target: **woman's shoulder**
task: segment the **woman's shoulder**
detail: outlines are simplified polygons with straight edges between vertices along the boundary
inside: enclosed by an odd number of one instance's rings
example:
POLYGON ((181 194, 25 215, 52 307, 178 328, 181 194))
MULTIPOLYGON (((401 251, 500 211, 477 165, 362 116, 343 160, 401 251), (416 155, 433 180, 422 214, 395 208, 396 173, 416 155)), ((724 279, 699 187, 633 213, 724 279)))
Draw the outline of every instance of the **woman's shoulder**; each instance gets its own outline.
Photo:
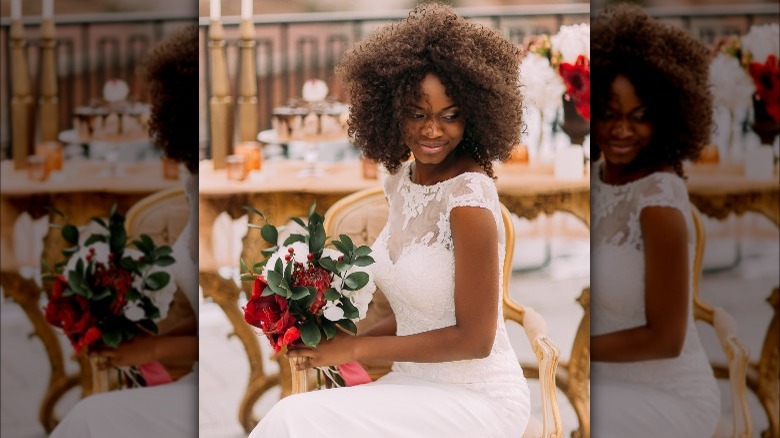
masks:
POLYGON ((685 212, 689 207, 689 198, 686 183, 680 176, 673 172, 659 171, 651 174, 641 180, 636 186, 634 196, 640 209, 648 207, 671 207, 679 209, 685 212))

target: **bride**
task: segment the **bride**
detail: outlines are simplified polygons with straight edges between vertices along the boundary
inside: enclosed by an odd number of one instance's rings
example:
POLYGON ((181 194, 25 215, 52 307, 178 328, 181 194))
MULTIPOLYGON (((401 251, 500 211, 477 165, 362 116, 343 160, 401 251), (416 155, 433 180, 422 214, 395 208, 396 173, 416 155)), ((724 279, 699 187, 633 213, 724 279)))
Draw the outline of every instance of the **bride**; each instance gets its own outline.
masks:
POLYGON ((394 361, 391 372, 373 383, 293 395, 278 402, 251 433, 251 438, 271 438, 313 436, 494 437, 522 436, 529 418, 529 391, 503 323, 500 289, 505 241, 498 197, 493 178, 492 161, 508 158, 520 132, 521 116, 517 48, 498 33, 464 19, 447 6, 432 4, 415 7, 404 21, 380 29, 347 53, 336 70, 351 96, 350 132, 365 156, 380 162, 392 173, 383 184, 390 208, 388 221, 373 247, 373 277, 388 299, 395 314, 355 337, 342 334, 313 348, 293 347, 287 356, 304 358, 303 368, 343 364, 352 361, 394 361))
MULTIPOLYGON (((190 208, 188 222, 173 246, 173 255, 176 260, 170 272, 175 283, 186 298, 180 311, 171 310, 167 318, 159 323, 162 335, 139 337, 114 349, 101 351, 109 366, 122 366, 139 365, 154 361, 176 363, 198 361, 197 314, 198 307, 197 242, 198 208, 198 169, 197 130, 192 127, 197 121, 198 42, 197 27, 193 25, 180 30, 153 50, 145 62, 145 74, 152 103, 150 130, 157 144, 168 157, 184 163, 188 170, 185 182, 185 190, 190 208)), ((51 434, 51 438, 156 437, 187 437, 198 436, 197 420, 198 382, 196 366, 192 371, 174 382, 157 386, 96 394, 81 400, 65 417, 51 434)))
POLYGON ((712 102, 708 86, 708 49, 682 30, 649 18, 640 8, 623 5, 606 11, 593 22, 591 43, 593 90, 594 154, 604 158, 594 170, 591 185, 592 219, 592 257, 591 393, 594 437, 642 437, 666 436, 698 438, 712 436, 720 416, 719 391, 694 325, 692 287, 695 236, 682 165, 684 159, 694 158, 709 138, 712 102))

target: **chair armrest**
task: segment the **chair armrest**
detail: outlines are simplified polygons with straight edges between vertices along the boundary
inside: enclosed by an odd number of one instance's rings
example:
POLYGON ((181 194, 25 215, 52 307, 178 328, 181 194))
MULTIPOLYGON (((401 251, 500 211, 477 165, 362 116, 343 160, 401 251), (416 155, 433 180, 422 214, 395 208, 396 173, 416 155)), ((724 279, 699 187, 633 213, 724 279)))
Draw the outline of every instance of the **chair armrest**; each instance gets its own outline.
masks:
POLYGON ((523 325, 527 336, 537 357, 541 392, 543 438, 561 438, 563 432, 561 419, 557 399, 555 378, 561 349, 547 337, 547 325, 545 320, 533 309, 529 307, 524 307, 523 325))
POLYGON ((751 417, 748 409, 746 377, 749 354, 748 350, 744 344, 737 336, 736 320, 722 308, 716 307, 713 314, 713 326, 723 349, 728 359, 729 380, 732 402, 733 428, 731 437, 750 437, 752 433, 751 417))

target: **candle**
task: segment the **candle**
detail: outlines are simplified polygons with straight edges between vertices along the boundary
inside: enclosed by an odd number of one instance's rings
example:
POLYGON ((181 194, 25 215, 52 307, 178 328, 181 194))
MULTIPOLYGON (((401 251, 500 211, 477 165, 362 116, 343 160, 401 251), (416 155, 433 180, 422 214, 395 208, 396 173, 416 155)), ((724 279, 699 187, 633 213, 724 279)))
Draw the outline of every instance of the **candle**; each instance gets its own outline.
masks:
POLYGON ((244 19, 251 19, 251 18, 253 14, 253 0, 242 0, 241 14, 241 18, 244 19))
POLYGON ((219 20, 221 13, 221 0, 211 0, 210 5, 210 17, 212 21, 214 21, 219 20))
POLYGON ((53 16, 53 0, 43 0, 42 9, 42 18, 45 19, 51 19, 53 16))
POLYGON ((228 155, 226 158, 226 166, 227 176, 228 180, 237 181, 243 181, 247 176, 248 172, 246 166, 246 162, 244 156, 238 155, 228 155))
POLYGON ((256 170, 260 170, 262 166, 262 149, 259 142, 247 141, 236 145, 235 150, 235 155, 240 155, 244 157, 246 166, 248 171, 256 170))
POLYGON ((11 5, 11 19, 13 20, 17 20, 21 19, 21 0, 12 0, 11 5))
POLYGON ((35 155, 43 157, 48 171, 61 170, 62 168, 63 156, 61 143, 50 141, 48 142, 44 142, 36 145, 35 150, 35 155))

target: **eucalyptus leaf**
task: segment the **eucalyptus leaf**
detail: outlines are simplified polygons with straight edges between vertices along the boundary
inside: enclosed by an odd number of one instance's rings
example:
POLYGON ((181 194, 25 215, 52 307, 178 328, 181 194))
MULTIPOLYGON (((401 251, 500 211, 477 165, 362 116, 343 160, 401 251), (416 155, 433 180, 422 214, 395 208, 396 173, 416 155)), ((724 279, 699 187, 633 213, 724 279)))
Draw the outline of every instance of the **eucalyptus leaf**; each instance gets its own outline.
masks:
POLYGON ((327 301, 335 301, 339 300, 342 296, 337 290, 333 288, 328 288, 325 292, 324 296, 327 301))
MULTIPOLYGON (((298 301, 299 300, 306 297, 310 296, 310 292, 308 288, 304 286, 297 286, 292 288, 292 294, 291 299, 298 301)), ((316 291, 315 294, 316 296, 316 291)))
POLYGON ((278 231, 276 227, 270 224, 265 224, 261 229, 261 235, 265 241, 274 245, 277 244, 278 236, 278 231))
POLYGON ((103 343, 110 347, 116 348, 120 343, 122 339, 121 332, 113 330, 104 330, 102 333, 102 339, 103 343))
POLYGON ((332 322, 326 319, 324 319, 322 326, 323 331, 325 332, 326 338, 328 340, 332 339, 335 335, 337 330, 335 324, 332 322))
POLYGON ((368 283, 369 279, 369 275, 364 272, 354 272, 345 278, 344 282, 345 286, 350 290, 359 290, 364 287, 368 283))
POLYGON ((73 245, 78 245, 79 241, 79 233, 78 228, 71 224, 67 224, 62 227, 61 232, 62 237, 69 243, 73 245))
POLYGON ((338 272, 335 261, 328 257, 322 257, 324 258, 320 258, 318 262, 321 267, 331 272, 336 273, 338 272))
POLYGON ((357 334, 357 328, 354 322, 349 319, 343 319, 336 324, 346 330, 346 331, 355 335, 357 334))
POLYGON ((161 289, 167 285, 170 280, 170 274, 166 272, 155 272, 148 276, 145 280, 145 284, 147 288, 152 291, 156 291, 161 289))
POLYGON ((355 249, 354 253, 356 257, 365 256, 369 255, 372 251, 370 247, 365 245, 363 245, 355 249))
POLYGON ((344 317, 350 319, 354 319, 359 317, 359 311, 354 305, 348 297, 344 297, 340 302, 344 311, 344 317))
POLYGON ((321 340, 321 333, 319 327, 313 321, 309 320, 300 326, 301 340, 307 345, 313 347, 317 346, 321 340))
POLYGON ((359 256, 352 262, 354 266, 364 267, 368 266, 376 262, 375 261, 371 256, 359 256))

